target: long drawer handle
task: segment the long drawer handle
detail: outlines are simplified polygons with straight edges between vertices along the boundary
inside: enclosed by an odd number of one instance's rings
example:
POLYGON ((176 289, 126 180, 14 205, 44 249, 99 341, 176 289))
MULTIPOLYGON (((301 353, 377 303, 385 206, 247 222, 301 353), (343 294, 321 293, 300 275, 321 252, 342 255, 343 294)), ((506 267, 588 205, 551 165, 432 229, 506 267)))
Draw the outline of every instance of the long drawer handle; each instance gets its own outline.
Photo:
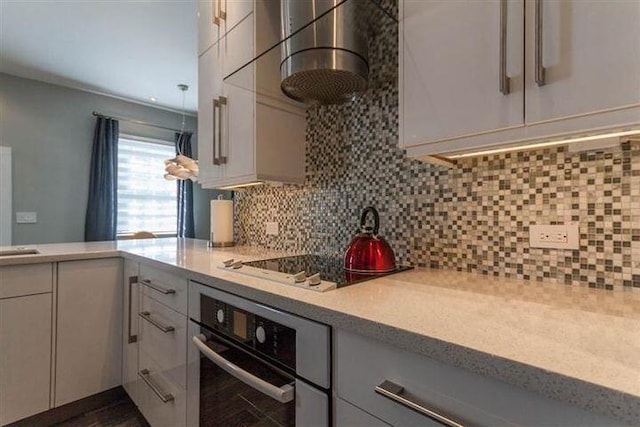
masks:
POLYGON ((499 51, 500 49, 499 68, 499 90, 504 95, 508 95, 510 92, 510 79, 507 74, 507 29, 508 7, 508 0, 500 0, 500 44, 499 51))
POLYGON ((450 416, 444 414, 439 410, 427 408, 425 404, 415 399, 409 398, 404 391, 403 387, 390 381, 386 380, 379 385, 375 387, 375 392, 391 400, 417 412, 445 426, 452 427, 464 427, 464 424, 458 421, 453 420, 450 416))
POLYGON ((286 384, 281 387, 277 387, 267 382, 234 364, 212 350, 205 344, 207 338, 201 334, 192 338, 193 342, 202 354, 215 364, 231 375, 260 392, 282 403, 287 403, 293 400, 295 396, 295 388, 290 384, 286 384))
POLYGON ((128 279, 128 305, 127 310, 128 310, 127 314, 128 318, 128 342, 129 344, 137 342, 137 335, 132 335, 132 311, 133 285, 138 283, 138 276, 130 276, 128 279))
POLYGON ((150 373, 148 369, 142 369, 138 374, 142 379, 157 396, 160 400, 164 403, 170 402, 175 400, 174 396, 170 393, 165 393, 151 378, 150 373))
POLYGON ((227 104, 227 97, 219 96, 217 102, 218 100, 218 126, 217 130, 218 136, 218 142, 220 157, 218 158, 219 164, 227 164, 227 157, 222 155, 222 143, 223 145, 222 136, 223 123, 222 121, 223 113, 223 109, 227 104))
POLYGON ((141 284, 150 288, 165 295, 175 294, 177 292, 173 289, 167 289, 157 285, 153 283, 149 279, 145 279, 140 282, 141 284))
POLYGON ((144 319, 163 332, 166 333, 175 331, 174 327, 169 325, 165 325, 153 318, 151 316, 150 312, 146 311, 142 311, 144 312, 139 313, 139 316, 144 319))
POLYGON ((543 0, 535 0, 535 34, 534 32, 535 46, 534 52, 535 58, 535 72, 534 76, 536 84, 543 87, 546 83, 545 69, 543 63, 543 34, 544 30, 543 5, 543 0))
POLYGON ((222 165, 221 161, 217 154, 218 154, 218 142, 219 138, 217 137, 218 133, 218 129, 221 127, 221 123, 217 123, 217 119, 221 106, 218 98, 213 99, 213 107, 212 122, 213 130, 212 134, 213 142, 213 165, 222 165))

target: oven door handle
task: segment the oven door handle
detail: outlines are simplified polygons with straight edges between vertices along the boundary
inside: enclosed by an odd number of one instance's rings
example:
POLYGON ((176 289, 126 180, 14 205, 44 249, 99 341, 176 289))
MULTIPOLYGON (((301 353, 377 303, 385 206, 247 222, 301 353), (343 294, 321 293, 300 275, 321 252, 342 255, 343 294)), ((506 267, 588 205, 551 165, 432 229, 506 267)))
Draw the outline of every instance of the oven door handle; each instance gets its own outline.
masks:
POLYGON ((234 364, 212 350, 205 344, 207 338, 201 334, 193 336, 192 340, 200 352, 212 362, 229 374, 260 392, 276 400, 281 403, 287 403, 292 401, 295 396, 295 388, 291 384, 287 384, 281 387, 277 387, 267 382, 234 364))

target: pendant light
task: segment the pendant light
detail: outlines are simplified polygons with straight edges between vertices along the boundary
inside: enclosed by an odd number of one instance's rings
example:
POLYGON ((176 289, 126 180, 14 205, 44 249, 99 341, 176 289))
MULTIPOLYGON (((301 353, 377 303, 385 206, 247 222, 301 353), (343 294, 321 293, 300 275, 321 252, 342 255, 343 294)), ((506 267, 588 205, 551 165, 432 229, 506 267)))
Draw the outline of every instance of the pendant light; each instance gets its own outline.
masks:
MULTIPOLYGON (((187 156, 183 155, 179 143, 177 146, 178 152, 177 156, 173 158, 165 160, 165 173, 164 178, 167 180, 187 180, 196 181, 199 171, 197 161, 187 156)), ((184 135, 185 123, 185 96, 189 86, 185 84, 180 84, 176 87, 182 92, 182 118, 180 136, 184 135)))

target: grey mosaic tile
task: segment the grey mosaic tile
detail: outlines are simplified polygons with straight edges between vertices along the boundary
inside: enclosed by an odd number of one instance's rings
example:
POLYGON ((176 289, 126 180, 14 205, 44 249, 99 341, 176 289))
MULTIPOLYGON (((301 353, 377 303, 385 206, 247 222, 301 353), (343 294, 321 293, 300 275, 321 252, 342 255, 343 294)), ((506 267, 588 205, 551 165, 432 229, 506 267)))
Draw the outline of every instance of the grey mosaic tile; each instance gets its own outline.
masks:
POLYGON ((492 275, 616 290, 640 288, 640 143, 624 143, 621 150, 573 154, 562 148, 504 154, 460 160, 453 169, 448 170, 409 159, 398 147, 397 29, 389 28, 370 39, 371 83, 367 94, 346 105, 311 108, 307 114, 306 184, 299 186, 259 186, 236 192, 236 239, 241 243, 276 249, 341 254, 356 231, 361 210, 368 205, 377 206, 381 216, 381 233, 393 247, 399 262, 434 268, 450 269, 492 275), (530 248, 528 241, 529 225, 562 223, 576 220, 580 225, 580 249, 573 251, 530 248), (264 232, 265 221, 279 221, 280 236, 267 236, 264 232))

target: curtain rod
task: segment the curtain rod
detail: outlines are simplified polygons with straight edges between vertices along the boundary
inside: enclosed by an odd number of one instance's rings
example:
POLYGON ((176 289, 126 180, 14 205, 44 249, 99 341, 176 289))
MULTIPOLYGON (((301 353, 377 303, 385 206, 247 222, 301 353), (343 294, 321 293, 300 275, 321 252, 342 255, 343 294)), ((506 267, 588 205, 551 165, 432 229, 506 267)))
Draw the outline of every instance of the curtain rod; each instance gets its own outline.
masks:
MULTIPOLYGON (((124 121, 141 125, 158 128, 166 130, 180 133, 181 131, 180 129, 176 129, 142 121, 130 118, 114 116, 106 115, 93 111, 92 115, 96 117, 100 117, 108 119, 113 119, 121 121, 124 121)), ((187 130, 183 132, 191 134, 194 132, 187 130)))

